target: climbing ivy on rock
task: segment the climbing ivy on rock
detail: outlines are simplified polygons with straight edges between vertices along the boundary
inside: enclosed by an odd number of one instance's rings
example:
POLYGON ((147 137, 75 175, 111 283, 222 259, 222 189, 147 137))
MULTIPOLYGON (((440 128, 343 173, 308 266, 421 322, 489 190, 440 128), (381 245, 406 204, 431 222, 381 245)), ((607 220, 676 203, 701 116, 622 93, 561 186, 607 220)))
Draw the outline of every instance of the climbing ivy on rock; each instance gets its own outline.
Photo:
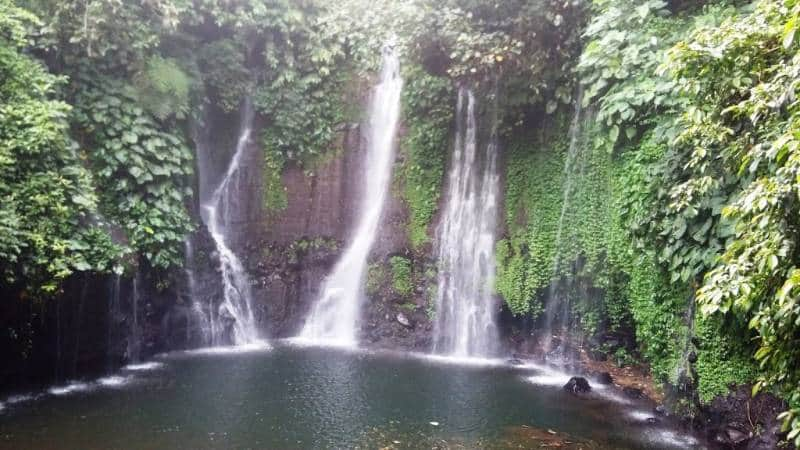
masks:
MULTIPOLYGON (((579 116, 563 111, 554 122, 549 121, 540 134, 532 136, 521 135, 511 146, 507 154, 506 205, 508 236, 497 245, 498 273, 496 288, 515 314, 536 313, 540 310, 545 288, 560 277, 575 278, 590 274, 596 287, 605 287, 608 283, 610 271, 606 270, 607 234, 613 215, 609 202, 612 184, 612 166, 610 154, 594 146, 595 130, 592 126, 594 116, 590 113, 579 116)), ((581 314, 587 317, 595 312, 591 306, 581 314)))
POLYGON ((559 187, 563 181, 563 164, 568 144, 566 137, 567 126, 562 123, 543 128, 539 135, 520 137, 519 141, 511 143, 506 154, 507 162, 505 206, 508 235, 497 243, 497 275, 495 287, 513 313, 537 315, 544 308, 540 298, 541 290, 550 284, 553 277, 553 264, 558 220, 560 216, 561 194, 559 187))
POLYGON ((449 136, 452 128, 454 95, 452 84, 445 78, 428 75, 416 67, 406 70, 408 80, 403 89, 403 111, 406 130, 401 142, 404 159, 401 171, 403 189, 402 194, 409 210, 408 236, 412 247, 418 250, 430 240, 429 229, 440 200, 445 173, 445 165, 449 151, 449 136))
POLYGON ((392 289, 398 295, 407 298, 413 293, 412 265, 410 259, 400 256, 392 256, 389 260, 389 265, 391 269, 392 289))

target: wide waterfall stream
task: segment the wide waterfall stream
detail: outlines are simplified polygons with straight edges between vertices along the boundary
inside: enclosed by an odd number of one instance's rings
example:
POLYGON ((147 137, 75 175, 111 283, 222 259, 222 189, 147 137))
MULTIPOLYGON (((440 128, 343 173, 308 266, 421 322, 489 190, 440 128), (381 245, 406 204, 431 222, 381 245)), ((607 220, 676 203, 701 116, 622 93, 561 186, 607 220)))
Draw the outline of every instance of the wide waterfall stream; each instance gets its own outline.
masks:
POLYGON ((460 88, 456 112, 457 129, 447 191, 446 204, 438 234, 438 246, 439 266, 434 345, 434 352, 461 357, 472 356, 486 357, 492 354, 498 339, 495 318, 497 308, 492 297, 494 274, 494 251, 499 179, 497 172, 497 143, 494 135, 479 154, 477 139, 476 100, 471 90, 460 88))
POLYGON ((301 339, 319 343, 352 346, 357 344, 357 332, 367 260, 376 236, 389 189, 394 158, 395 137, 400 115, 400 97, 402 86, 399 70, 399 59, 388 46, 384 51, 383 66, 379 82, 373 91, 369 113, 369 130, 363 188, 357 226, 352 235, 352 240, 332 271, 323 284, 320 297, 310 313, 300 335, 301 339))

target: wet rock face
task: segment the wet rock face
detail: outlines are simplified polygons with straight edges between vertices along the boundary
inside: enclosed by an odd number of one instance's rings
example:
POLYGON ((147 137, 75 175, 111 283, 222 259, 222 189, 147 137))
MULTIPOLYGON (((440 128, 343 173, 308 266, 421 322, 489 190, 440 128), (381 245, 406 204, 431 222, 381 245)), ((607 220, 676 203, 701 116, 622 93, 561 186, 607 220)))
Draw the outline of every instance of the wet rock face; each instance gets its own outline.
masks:
MULTIPOLYGON (((136 291, 132 276, 123 276, 82 274, 68 279, 64 286, 64 294, 54 301, 43 302, 17 301, 17 294, 0 292, 8 301, 0 303, 0 327, 12 333, 0 333, 0 357, 4 362, 0 367, 0 392, 107 373, 137 358, 144 359, 161 352, 204 345, 197 332, 190 300, 185 289, 185 278, 181 269, 157 275, 140 265, 136 291)), ((214 290, 219 283, 211 262, 210 269, 200 275, 206 294, 212 299, 217 296, 214 290)))
POLYGON ((636 400, 646 398, 646 395, 643 390, 638 388, 632 387, 623 387, 623 394, 628 398, 636 400))
POLYGON ((265 241, 255 242, 246 252, 246 265, 251 278, 256 316, 259 327, 267 336, 280 338, 296 336, 301 329, 308 311, 317 297, 322 282, 335 263, 340 252, 340 244, 337 240, 322 238, 309 239, 304 238, 286 245, 265 241))
POLYGON ((69 279, 63 285, 65 293, 55 301, 36 301, 25 297, 25 293, 9 290, 0 291, 0 331, 0 359, 0 393, 71 378, 87 373, 103 372, 105 366, 123 357, 125 346, 114 331, 124 322, 124 317, 111 317, 107 308, 111 285, 105 277, 86 275, 69 279), (112 358, 108 355, 112 352, 119 352, 112 358))
POLYGON ((399 324, 407 328, 413 329, 414 327, 412 323, 404 313, 401 312, 396 315, 396 319, 399 324))
POLYGON ((786 404, 779 399, 769 394, 760 393, 752 398, 750 386, 743 386, 738 388, 725 397, 719 397, 701 410, 701 419, 703 420, 705 432, 709 440, 727 448, 753 450, 763 450, 779 448, 778 445, 782 439, 781 424, 777 417, 779 413, 787 408, 786 404))
POLYGON ((608 372, 601 372, 596 375, 597 381, 601 384, 608 385, 612 385, 614 382, 613 376, 608 372))
MULTIPOLYGON (((318 298, 321 285, 350 241, 361 200, 366 143, 360 126, 351 125, 343 129, 337 152, 311 170, 289 163, 281 176, 287 202, 286 208, 279 211, 260 210, 259 214, 231 226, 240 230, 233 249, 242 259, 251 280, 256 320, 264 336, 276 338, 290 337, 298 334, 311 307, 318 298)), ((416 282, 412 293, 401 298, 391 292, 391 280, 384 280, 379 293, 364 293, 361 326, 361 342, 375 347, 422 350, 429 350, 431 329, 426 311, 428 293, 416 282)), ((392 255, 409 254, 406 234, 407 211, 401 199, 393 191, 385 207, 381 226, 369 258, 370 265, 385 264, 392 255)), ((261 152, 250 152, 249 161, 243 165, 254 179, 261 176, 261 152)), ((261 195, 260 180, 252 190, 254 195, 261 195)))

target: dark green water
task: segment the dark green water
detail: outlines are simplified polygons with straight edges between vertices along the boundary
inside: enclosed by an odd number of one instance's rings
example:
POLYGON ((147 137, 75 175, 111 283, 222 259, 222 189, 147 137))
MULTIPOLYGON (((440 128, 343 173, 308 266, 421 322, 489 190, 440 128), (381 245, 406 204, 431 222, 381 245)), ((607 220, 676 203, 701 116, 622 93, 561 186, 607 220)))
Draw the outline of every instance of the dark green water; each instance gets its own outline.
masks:
POLYGON ((576 443, 573 448, 633 449, 692 448, 690 439, 674 432, 633 419, 631 413, 643 405, 624 405, 599 395, 579 399, 554 386, 540 386, 528 381, 535 371, 497 367, 478 367, 447 364, 422 358, 278 345, 273 350, 226 354, 176 354, 157 359, 164 365, 151 371, 121 372, 126 382, 117 386, 102 386, 94 383, 85 391, 59 395, 47 394, 37 399, 9 405, 0 414, 0 449, 171 449, 250 448, 267 449, 346 448, 536 448, 552 439, 576 443))

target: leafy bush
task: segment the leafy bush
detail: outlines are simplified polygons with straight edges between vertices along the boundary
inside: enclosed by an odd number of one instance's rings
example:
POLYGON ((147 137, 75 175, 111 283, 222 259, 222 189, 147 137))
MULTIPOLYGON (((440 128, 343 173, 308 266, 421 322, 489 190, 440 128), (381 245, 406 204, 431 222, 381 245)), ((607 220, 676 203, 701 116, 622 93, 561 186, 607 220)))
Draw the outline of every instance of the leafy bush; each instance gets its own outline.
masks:
POLYGON ((190 111, 189 96, 193 81, 180 67, 175 59, 154 55, 147 60, 145 69, 134 77, 135 95, 141 105, 160 121, 164 121, 171 117, 178 119, 185 119, 190 111))
POLYGON ((6 283, 16 283, 35 296, 49 296, 57 293, 61 282, 76 271, 111 271, 122 250, 112 242, 97 214, 97 198, 93 189, 91 174, 84 168, 77 154, 77 145, 69 135, 69 106, 58 98, 57 94, 64 79, 49 74, 41 64, 22 52, 27 42, 30 28, 39 24, 34 16, 6 1, 0 2, 0 117, 0 232, 0 271, 6 283))
POLYGON ((398 256, 394 256, 389 259, 389 263, 391 270, 391 278, 393 291, 402 297, 407 297, 413 293, 412 265, 410 260, 404 257, 398 256))
POLYGON ((379 263, 373 263, 368 266, 366 285, 366 293, 371 296, 378 294, 385 282, 386 278, 386 271, 384 265, 379 263))
POLYGON ((401 143, 405 158, 401 172, 403 187, 402 193, 410 213, 408 228, 409 240, 413 249, 421 249, 430 239, 428 231, 433 216, 438 207, 445 173, 445 164, 449 148, 448 142, 453 114, 453 90, 448 80, 426 74, 418 68, 406 69, 408 81, 403 89, 403 108, 407 131, 401 143))
POLYGON ((98 75, 85 74, 75 98, 76 106, 74 120, 91 149, 86 155, 91 164, 99 185, 101 210, 110 218, 123 227, 132 248, 143 254, 153 267, 165 268, 183 263, 183 239, 193 226, 185 206, 192 193, 187 177, 192 174, 192 155, 182 138, 161 130, 129 94, 124 84, 98 75))

